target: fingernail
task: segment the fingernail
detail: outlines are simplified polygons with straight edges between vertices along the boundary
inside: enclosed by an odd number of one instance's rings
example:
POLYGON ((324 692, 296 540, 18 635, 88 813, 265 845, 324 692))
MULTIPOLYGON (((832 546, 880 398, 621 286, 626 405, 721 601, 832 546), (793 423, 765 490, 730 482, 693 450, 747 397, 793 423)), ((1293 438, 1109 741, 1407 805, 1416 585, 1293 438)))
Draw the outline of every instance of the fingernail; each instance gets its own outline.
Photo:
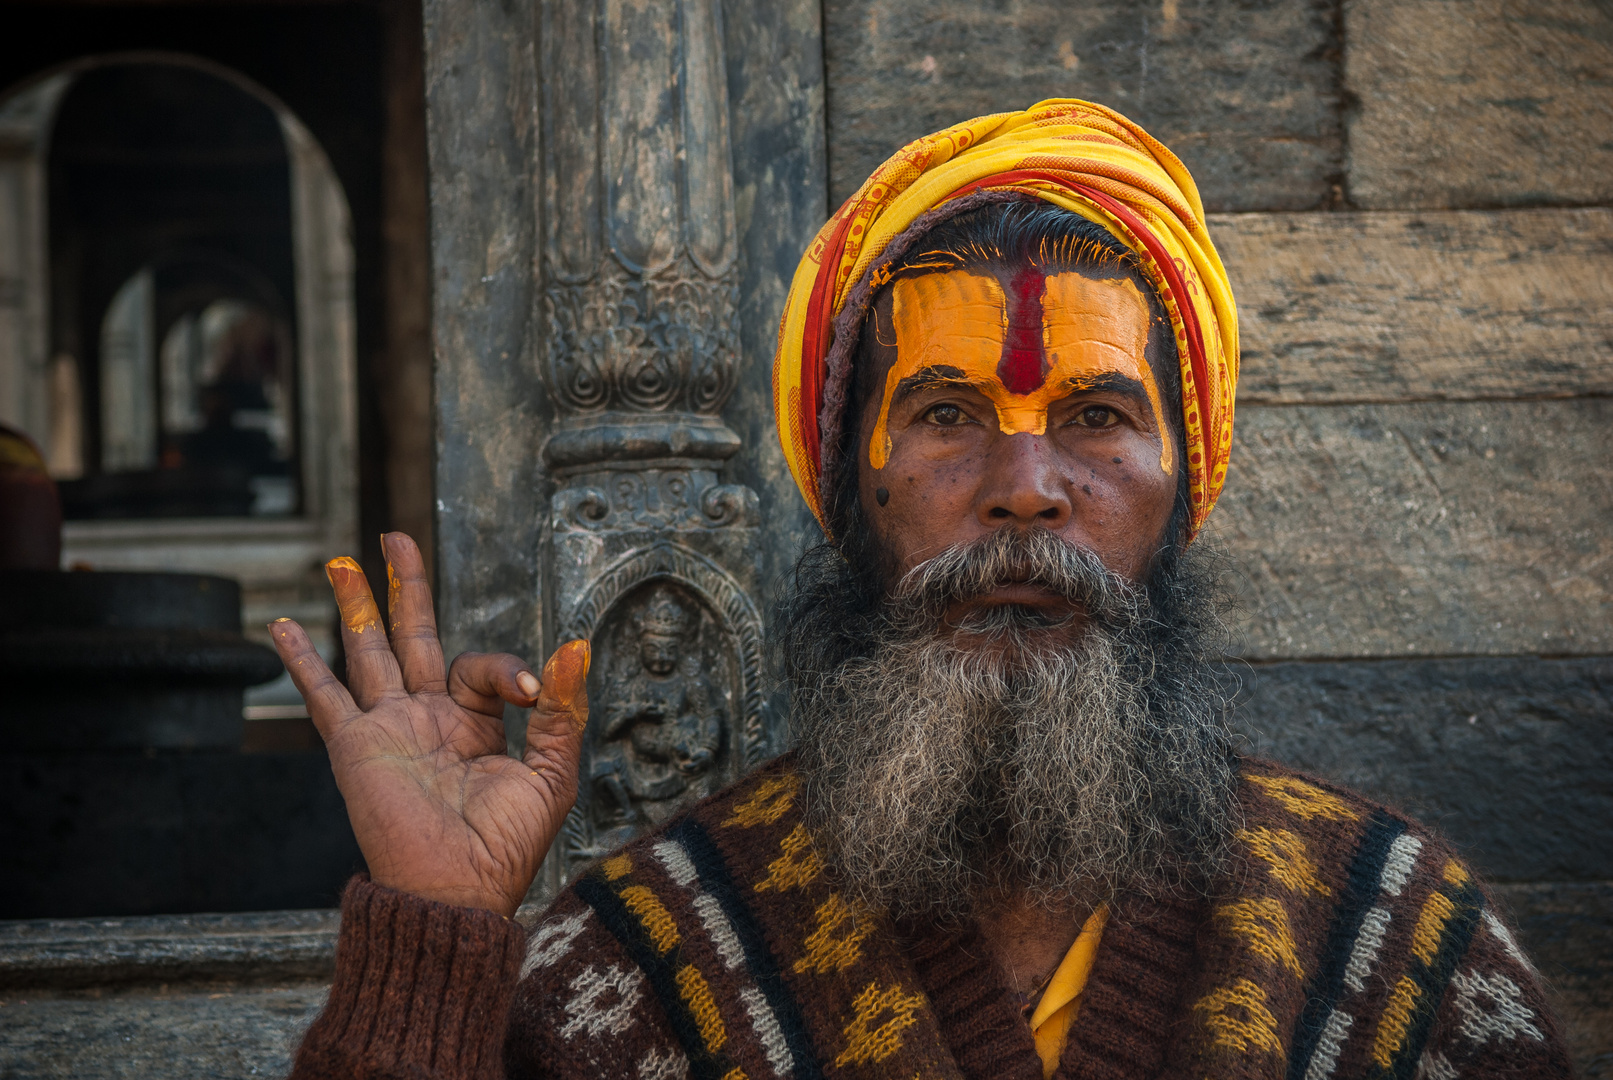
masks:
POLYGON ((530 698, 535 698, 539 692, 541 685, 539 681, 532 673, 523 671, 515 678, 518 687, 524 695, 530 698))
POLYGON ((347 556, 340 556, 329 561, 326 566, 327 577, 334 583, 336 571, 347 571, 362 574, 362 569, 355 559, 347 556))

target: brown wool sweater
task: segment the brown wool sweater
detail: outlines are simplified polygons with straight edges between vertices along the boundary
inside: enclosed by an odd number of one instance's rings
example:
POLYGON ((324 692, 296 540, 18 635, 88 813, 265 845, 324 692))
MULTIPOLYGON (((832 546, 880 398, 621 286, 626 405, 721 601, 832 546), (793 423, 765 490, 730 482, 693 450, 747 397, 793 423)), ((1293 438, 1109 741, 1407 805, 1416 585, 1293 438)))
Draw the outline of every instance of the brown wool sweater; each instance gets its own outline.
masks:
MULTIPOLYGON (((898 925, 843 900, 800 824, 791 760, 786 755, 599 865, 567 887, 531 933, 489 913, 434 904, 355 880, 344 899, 335 984, 296 1059, 296 1078, 624 1077, 639 1080, 882 1077, 1041 1079, 1031 1034, 976 930, 898 925)), ((1420 1080, 1568 1077, 1568 1060, 1535 973, 1460 860, 1419 826, 1341 789, 1264 761, 1244 764, 1235 865, 1203 901, 1116 901, 1056 1076, 1067 1078, 1222 1078, 1420 1080)))

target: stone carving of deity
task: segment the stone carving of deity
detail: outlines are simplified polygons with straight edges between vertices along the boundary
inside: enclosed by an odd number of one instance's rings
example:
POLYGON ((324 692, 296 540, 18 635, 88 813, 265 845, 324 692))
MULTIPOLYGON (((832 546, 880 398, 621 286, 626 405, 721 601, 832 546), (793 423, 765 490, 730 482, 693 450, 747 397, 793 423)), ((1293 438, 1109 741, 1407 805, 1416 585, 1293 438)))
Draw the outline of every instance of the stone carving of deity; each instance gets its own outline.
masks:
POLYGON ((726 728, 721 699, 701 669, 700 658, 689 651, 691 615, 670 588, 660 586, 651 591, 645 603, 632 617, 631 624, 637 640, 637 663, 611 687, 591 773, 595 788, 593 804, 597 828, 630 830, 662 823, 682 804, 713 792, 726 728))

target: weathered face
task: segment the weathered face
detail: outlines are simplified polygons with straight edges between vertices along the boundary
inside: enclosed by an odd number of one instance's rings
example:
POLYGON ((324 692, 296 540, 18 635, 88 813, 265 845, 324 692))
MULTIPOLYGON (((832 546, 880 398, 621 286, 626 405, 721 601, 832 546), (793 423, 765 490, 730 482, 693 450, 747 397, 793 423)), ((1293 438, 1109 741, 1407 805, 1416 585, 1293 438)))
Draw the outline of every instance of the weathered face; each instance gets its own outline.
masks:
POLYGON ((640 659, 645 669, 652 674, 659 676, 669 675, 675 670, 681 656, 681 642, 675 637, 651 633, 645 633, 640 640, 640 659))
MULTIPOLYGON (((1145 575, 1171 516, 1180 469, 1156 376, 1145 355, 1151 319, 1148 304, 1130 277, 1093 279, 1070 271, 1046 276, 1029 267, 1010 273, 954 270, 898 279, 883 293, 868 317, 877 343, 874 388, 859 420, 859 495, 876 536, 893 559, 898 576, 952 545, 971 541, 1004 527, 1044 527, 1097 554, 1108 568, 1136 582, 1145 575)), ((1021 605, 1067 615, 1068 602, 1037 586, 1008 584, 959 608, 958 619, 975 606, 1021 605)))

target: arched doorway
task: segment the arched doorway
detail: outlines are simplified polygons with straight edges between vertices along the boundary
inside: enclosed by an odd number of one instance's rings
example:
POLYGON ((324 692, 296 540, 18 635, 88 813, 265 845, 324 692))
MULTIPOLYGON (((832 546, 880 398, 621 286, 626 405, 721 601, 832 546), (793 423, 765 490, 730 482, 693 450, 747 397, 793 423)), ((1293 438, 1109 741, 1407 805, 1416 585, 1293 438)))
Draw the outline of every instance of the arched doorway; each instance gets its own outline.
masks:
MULTIPOLYGON (((295 615, 330 644, 333 612, 317 569, 326 558, 355 549, 357 517, 353 245, 347 199, 326 155, 302 123, 272 95, 229 69, 177 54, 128 54, 80 59, 0 101, 0 418, 29 432, 47 451, 67 508, 63 561, 108 569, 174 569, 224 574, 242 580, 247 632, 280 615, 295 615)), ((286 682, 253 692, 248 715, 295 711, 299 700, 286 682)))

